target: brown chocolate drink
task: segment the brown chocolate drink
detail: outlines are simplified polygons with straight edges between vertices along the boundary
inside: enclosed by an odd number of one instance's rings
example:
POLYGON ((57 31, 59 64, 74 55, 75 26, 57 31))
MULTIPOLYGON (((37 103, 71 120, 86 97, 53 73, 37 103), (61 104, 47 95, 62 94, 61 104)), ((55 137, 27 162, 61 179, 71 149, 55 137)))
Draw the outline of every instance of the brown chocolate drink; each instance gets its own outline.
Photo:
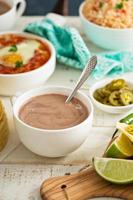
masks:
POLYGON ((85 120, 88 116, 89 114, 88 110, 84 104, 79 100, 77 98, 73 98, 70 103, 64 103, 67 98, 67 96, 58 94, 45 94, 43 95, 37 96, 32 98, 26 103, 22 106, 19 112, 19 118, 24 122, 29 125, 33 127, 44 129, 48 129, 52 130, 61 129, 72 127, 79 124, 85 120))
MULTIPOLYGON (((11 9, 11 6, 7 3, 3 1, 0 1, 0 15, 1 15, 7 12, 11 9)), ((4 23, 4 22, 3 21, 3 23, 4 23)))

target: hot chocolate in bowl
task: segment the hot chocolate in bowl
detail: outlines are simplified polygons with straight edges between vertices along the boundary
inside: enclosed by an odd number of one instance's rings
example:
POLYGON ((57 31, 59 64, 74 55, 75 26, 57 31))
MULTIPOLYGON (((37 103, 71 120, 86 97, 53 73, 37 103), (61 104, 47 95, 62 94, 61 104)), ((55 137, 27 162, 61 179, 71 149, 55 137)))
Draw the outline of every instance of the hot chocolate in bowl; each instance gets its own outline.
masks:
POLYGON ((33 97, 26 103, 21 107, 19 114, 19 118, 24 122, 29 125, 37 128, 53 130, 69 128, 77 125, 81 123, 88 117, 89 113, 85 105, 78 99, 74 97, 71 101, 70 103, 65 103, 67 97, 66 95, 56 94, 43 94, 45 95, 41 95, 34 97, 33 97))
POLYGON ((72 99, 70 103, 64 103, 71 90, 70 88, 60 87, 43 87, 31 90, 18 97, 13 107, 16 127, 18 133, 23 144, 29 149, 33 152, 40 155, 50 157, 57 157, 64 156, 76 150, 85 140, 88 137, 90 129, 92 125, 93 113, 93 107, 91 101, 88 96, 87 96, 81 92, 77 92, 76 96, 72 99))
POLYGON ((0 15, 1 15, 7 12, 11 9, 11 6, 5 2, 4 1, 0 1, 0 15))

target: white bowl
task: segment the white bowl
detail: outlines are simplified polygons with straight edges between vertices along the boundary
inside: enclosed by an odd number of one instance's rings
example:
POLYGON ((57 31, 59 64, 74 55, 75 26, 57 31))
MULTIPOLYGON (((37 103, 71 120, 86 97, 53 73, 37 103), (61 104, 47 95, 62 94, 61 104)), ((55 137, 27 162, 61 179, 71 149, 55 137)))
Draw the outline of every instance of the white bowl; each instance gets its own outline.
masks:
POLYGON ((79 12, 82 25, 85 33, 88 38, 89 39, 95 44, 103 48, 107 49, 118 50, 133 49, 133 28, 124 28, 126 29, 112 28, 104 27, 91 22, 84 16, 82 11, 85 3, 82 3, 79 9, 79 12))
POLYGON ((77 92, 77 93, 76 97, 85 104, 89 112, 89 115, 86 120, 85 120, 81 123, 73 127, 57 130, 50 130, 35 128, 28 125, 19 119, 18 115, 19 111, 22 105, 29 99, 34 96, 51 93, 62 94, 68 95, 69 94, 71 90, 70 88, 52 86, 50 87, 43 87, 31 90, 25 93, 19 97, 18 98, 15 102, 13 107, 16 129, 22 142, 28 149, 37 154, 40 155, 48 157, 59 157, 64 156, 76 150, 85 140, 88 137, 90 129, 92 125, 93 115, 93 106, 89 97, 84 94, 81 92, 77 92))
MULTIPOLYGON (((101 110, 108 113, 117 114, 123 113, 129 111, 132 107, 133 109, 133 104, 132 104, 125 106, 112 106, 103 104, 96 100, 93 95, 96 89, 100 88, 111 82, 111 81, 115 79, 108 78, 108 79, 103 80, 96 83, 90 88, 89 93, 90 97, 92 100, 95 106, 101 110)), ((133 82, 129 82, 128 80, 124 78, 125 82, 126 81, 129 86, 133 88, 133 82)))
POLYGON ((51 52, 51 56, 50 58, 45 64, 38 68, 34 70, 27 72, 15 74, 0 74, 0 95, 13 95, 19 92, 23 92, 29 89, 31 89, 44 83, 53 73, 55 69, 56 59, 56 55, 55 50, 52 44, 52 43, 47 40, 32 34, 19 32, 1 32, 0 35, 5 34, 14 34, 21 35, 28 38, 38 39, 47 44, 51 52))

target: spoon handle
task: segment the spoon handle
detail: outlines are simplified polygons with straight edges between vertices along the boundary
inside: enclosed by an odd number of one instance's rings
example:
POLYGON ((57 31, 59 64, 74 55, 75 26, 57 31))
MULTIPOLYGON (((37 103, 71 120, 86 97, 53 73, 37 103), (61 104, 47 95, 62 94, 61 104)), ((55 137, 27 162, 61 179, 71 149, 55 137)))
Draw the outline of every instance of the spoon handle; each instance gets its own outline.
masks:
POLYGON ((81 74, 80 78, 79 79, 76 84, 76 85, 66 100, 66 103, 69 103, 73 97, 73 95, 74 97, 77 91, 87 79, 95 67, 97 63, 97 58, 96 56, 92 56, 89 61, 86 65, 82 73, 81 74))

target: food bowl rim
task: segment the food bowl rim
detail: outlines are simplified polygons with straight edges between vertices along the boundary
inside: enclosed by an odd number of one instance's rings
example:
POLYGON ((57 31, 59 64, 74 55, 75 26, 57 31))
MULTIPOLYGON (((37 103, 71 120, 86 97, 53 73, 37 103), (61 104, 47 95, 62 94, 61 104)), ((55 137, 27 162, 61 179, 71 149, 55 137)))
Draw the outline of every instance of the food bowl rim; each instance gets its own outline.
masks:
POLYGON ((2 31, 4 32, 0 32, 0 36, 6 34, 12 34, 21 35, 26 37, 26 35, 28 39, 28 36, 32 38, 33 36, 33 39, 38 39, 47 44, 51 54, 50 57, 47 62, 42 65, 36 69, 26 72, 13 74, 4 74, 0 73, 0 77, 4 77, 7 78, 12 77, 25 76, 27 75, 37 73, 35 72, 39 71, 47 64, 51 61, 52 57, 55 57, 56 54, 55 49, 52 43, 46 39, 41 37, 37 35, 26 32, 16 31, 2 31))
MULTIPOLYGON (((122 109, 131 108, 133 107, 133 103, 129 105, 123 106, 116 106, 106 105, 101 103, 95 99, 93 95, 96 89, 98 89, 98 85, 99 83, 101 88, 102 87, 106 85, 108 83, 116 79, 120 78, 120 77, 116 78, 107 78, 96 83, 92 86, 90 88, 89 93, 90 97, 96 104, 104 107, 107 108, 112 109, 110 108, 115 109, 122 109)), ((122 78, 123 79, 128 83, 132 85, 133 85, 133 82, 131 81, 126 80, 126 78, 122 78)))
POLYGON ((89 22, 89 18, 88 20, 84 15, 82 11, 83 9, 83 5, 84 7, 85 2, 82 2, 80 5, 79 9, 79 13, 80 17, 84 19, 87 23, 92 25, 96 27, 94 28, 97 28, 105 30, 105 29, 109 31, 114 31, 115 32, 119 31, 122 32, 129 31, 133 31, 133 28, 114 28, 102 26, 97 24, 90 21, 89 22))
MULTIPOLYGON (((25 92, 17 98, 13 106, 13 112, 14 116, 17 120, 18 121, 22 124, 28 128, 30 128, 30 129, 42 132, 42 133, 47 132, 52 134, 53 133, 67 133, 67 131, 71 131, 72 129, 80 127, 82 125, 88 121, 88 119, 92 117, 93 119, 93 113, 94 111, 92 102, 90 97, 83 93, 84 92, 78 91, 77 90, 77 94, 78 94, 82 96, 82 97, 88 101, 90 107, 89 114, 85 120, 79 124, 75 125, 75 126, 62 129, 54 129, 56 130, 50 129, 43 129, 34 127, 27 124, 21 120, 15 110, 16 104, 16 102, 20 99, 18 98, 23 98, 23 96, 27 95, 33 92, 36 93, 39 91, 47 89, 50 91, 50 89, 59 90, 57 89, 61 90, 65 89, 70 91, 73 90, 69 87, 55 85, 55 86, 50 85, 52 86, 43 86, 33 89, 29 90, 25 92)), ((76 94, 76 98, 78 98, 87 108, 88 111, 88 108, 84 102, 77 97, 77 95, 76 94)), ((22 103, 24 103, 32 97, 26 97, 26 100, 22 103)), ((20 110, 22 105, 21 104, 17 110, 19 111, 20 110)), ((38 94, 37 95, 33 95, 35 98, 35 96, 39 96, 38 94)), ((52 93, 54 93, 53 90, 52 93)), ((58 94, 58 92, 55 93, 58 94)), ((45 90, 44 93, 45 95, 45 90)))

